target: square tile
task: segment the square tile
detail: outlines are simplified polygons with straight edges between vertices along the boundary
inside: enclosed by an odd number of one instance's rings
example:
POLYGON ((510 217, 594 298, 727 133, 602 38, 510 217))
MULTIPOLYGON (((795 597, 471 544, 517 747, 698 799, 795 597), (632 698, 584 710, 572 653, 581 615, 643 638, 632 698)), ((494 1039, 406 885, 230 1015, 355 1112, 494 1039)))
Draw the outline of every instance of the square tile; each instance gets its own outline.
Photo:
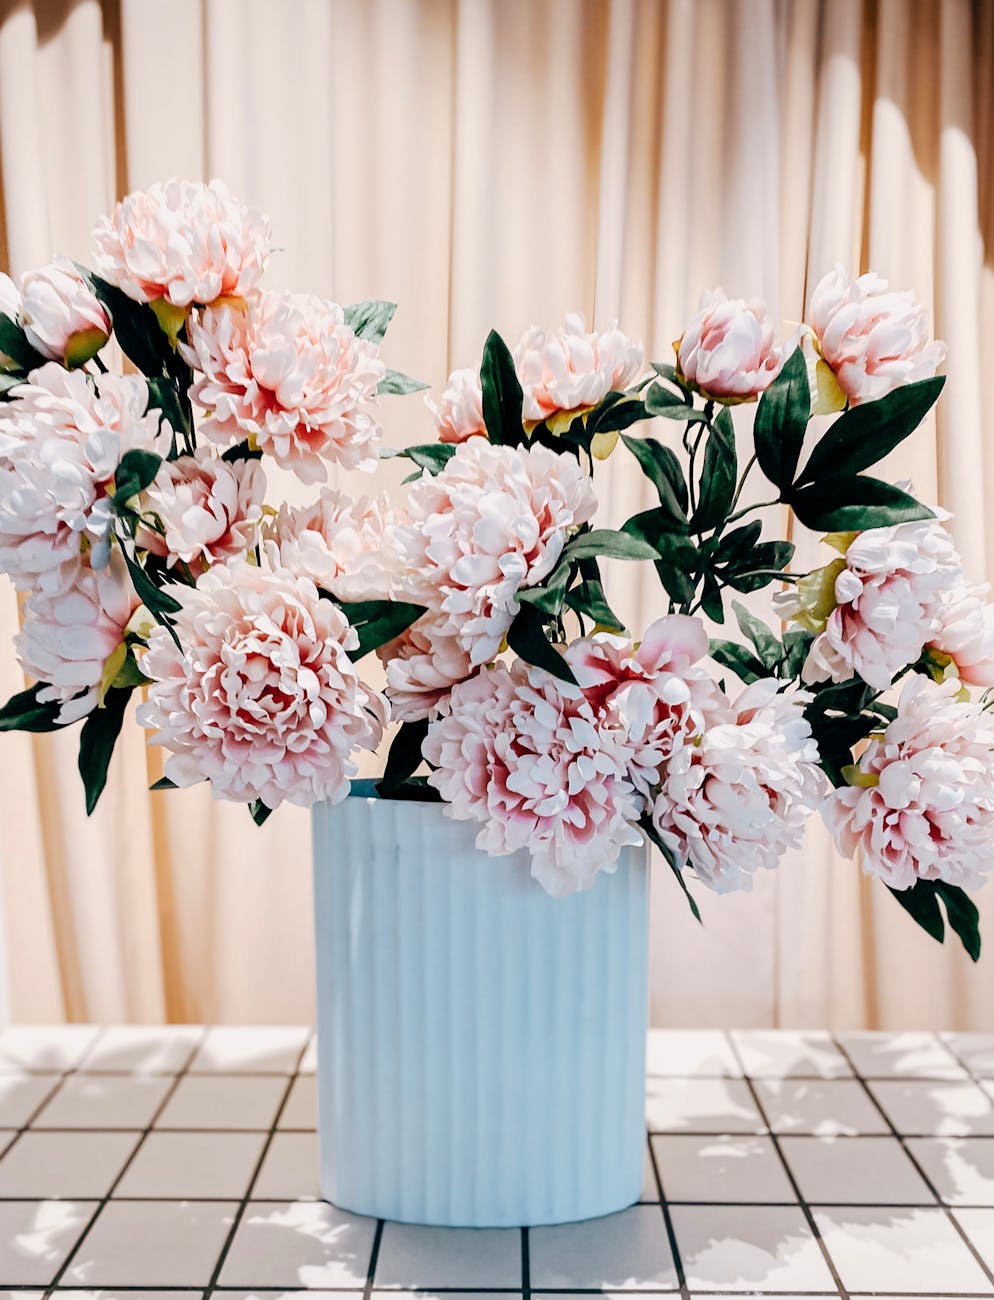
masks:
POLYGON ((97 1038, 99 1030, 96 1026, 76 1025, 18 1026, 9 1027, 0 1032, 0 1070, 52 1071, 66 1071, 76 1067, 97 1038))
POLYGON ((116 1190, 119 1197, 188 1198, 193 1199, 201 1197, 240 1198, 245 1195, 262 1151, 267 1135, 260 1133, 181 1133, 153 1131, 146 1138, 116 1190))
POLYGON ((33 1122, 33 1128, 140 1129, 148 1126, 173 1083, 170 1076, 150 1077, 105 1076, 76 1074, 67 1078, 62 1086, 33 1122))
POLYGON ((771 1138, 764 1137, 664 1135, 653 1137, 652 1141, 664 1193, 668 1201, 721 1202, 728 1203, 797 1202, 771 1138))
POLYGON ((529 1234, 529 1257, 532 1289, 573 1287, 624 1288, 675 1288, 678 1282, 662 1211, 655 1206, 637 1206, 597 1220, 595 1230, 590 1223, 530 1229, 529 1234))
POLYGON ((141 1137, 138 1132, 51 1132, 27 1131, 14 1143, 0 1161, 0 1197, 35 1198, 99 1199, 107 1194, 141 1137))
POLYGON ((765 1123, 754 1102, 747 1083, 741 1079, 706 1078, 688 1079, 650 1077, 647 1081, 646 1114, 648 1128, 653 1132, 686 1131, 725 1133, 755 1133, 765 1131, 765 1123))
POLYGON ((910 1139, 907 1144, 910 1151, 922 1168, 943 1202, 953 1205, 969 1205, 994 1206, 994 1139, 980 1138, 945 1138, 941 1139, 910 1139))
POLYGON ((287 1081, 283 1076, 261 1075, 257 1076, 187 1075, 180 1079, 156 1123, 157 1128, 269 1130, 287 1088, 287 1081))
POLYGON ((0 1283, 10 1286, 27 1285, 45 1286, 52 1281, 89 1222, 96 1208, 96 1203, 46 1200, 0 1202, 0 1283))
POLYGON ((213 1202, 112 1201, 104 1206, 63 1277, 63 1285, 105 1287, 202 1287, 208 1284, 234 1221, 235 1204, 213 1202))
POLYGON ((994 1033, 945 1032, 938 1036, 953 1054, 976 1076, 986 1078, 994 1078, 994 1033))
POLYGON ((42 1074, 11 1073, 0 1075, 0 1128, 19 1128, 27 1124, 29 1120, 58 1086, 62 1078, 59 1074, 46 1075, 42 1074))
POLYGON ((852 1069, 828 1033, 823 1031, 740 1030, 731 1032, 731 1036, 747 1075, 751 1077, 784 1078, 800 1076, 815 1076, 823 1078, 838 1078, 852 1075, 852 1069))
POLYGON ((519 1229, 459 1229, 415 1226, 390 1222, 384 1226, 376 1268, 375 1283, 377 1287, 459 1288, 463 1289, 521 1287, 521 1234, 519 1229))
POLYGON ((194 1073, 293 1073, 306 1045, 310 1031, 304 1027, 286 1026, 264 1027, 220 1026, 209 1030, 191 1063, 190 1070, 194 1073))
MULTIPOLYGON (((54 1294, 67 1299, 71 1296, 71 1300, 202 1300, 203 1291, 199 1290, 171 1288, 167 1290, 146 1288, 125 1290, 109 1288, 64 1290, 60 1287, 54 1294)), ((276 1297, 269 1296, 267 1300, 276 1300, 276 1297)))
POLYGON ((941 1136, 994 1135, 994 1100, 980 1087, 969 1081, 884 1080, 872 1082, 867 1085, 895 1128, 902 1134, 941 1136))
POLYGON ((886 1078, 919 1077, 937 1079, 966 1079, 966 1072, 936 1036, 925 1032, 882 1033, 870 1032, 856 1032, 837 1035, 838 1041, 849 1055, 858 1072, 866 1078, 886 1078))
POLYGON ((178 1025, 146 1026, 112 1026, 103 1032, 80 1067, 83 1072, 152 1074, 177 1073, 185 1067, 204 1034, 203 1027, 178 1025))
POLYGON ((253 1202, 248 1205, 239 1224, 219 1278, 222 1286, 251 1287, 362 1287, 366 1281, 377 1221, 354 1216, 323 1202, 280 1204, 253 1202))
POLYGON ((754 1082, 757 1095, 773 1132, 778 1134, 795 1133, 828 1136, 889 1133, 889 1127, 859 1081, 848 1079, 826 1080, 761 1079, 754 1082))
POLYGON ((957 1209, 953 1217, 964 1232, 987 1267, 994 1273, 994 1209, 957 1209))
POLYGON ((944 1294, 960 1292, 992 1294, 992 1286, 942 1209, 937 1208, 850 1207, 815 1210, 817 1227, 847 1291, 893 1291, 920 1294, 932 1291, 944 1294))
POLYGON ((771 1290, 826 1291, 836 1295, 831 1274, 800 1207, 715 1206, 699 1207, 675 1206, 671 1213, 688 1288, 733 1292, 771 1290))
POLYGON ((282 1129, 296 1129, 315 1130, 317 1126, 317 1082, 314 1075, 299 1075, 293 1082, 285 1105, 278 1121, 278 1127, 282 1129))
POLYGON ((320 1199, 320 1175, 317 1132, 276 1132, 272 1139, 252 1192, 253 1197, 270 1200, 283 1199, 320 1199))
POLYGON ((717 1030, 658 1030, 649 1031, 647 1046, 647 1074, 654 1075, 741 1077, 743 1072, 726 1034, 717 1030))
POLYGON ((898 1141, 892 1137, 788 1137, 781 1138, 781 1148, 797 1183, 803 1199, 809 1203, 874 1204, 932 1204, 935 1198, 898 1141))

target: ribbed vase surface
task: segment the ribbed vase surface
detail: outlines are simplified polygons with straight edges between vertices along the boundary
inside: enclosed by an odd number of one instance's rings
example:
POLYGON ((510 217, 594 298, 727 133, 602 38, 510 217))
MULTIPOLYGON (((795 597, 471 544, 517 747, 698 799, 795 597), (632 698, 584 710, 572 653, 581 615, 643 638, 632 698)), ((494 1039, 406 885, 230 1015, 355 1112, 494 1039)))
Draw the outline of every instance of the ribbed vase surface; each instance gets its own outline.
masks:
POLYGON ((314 833, 319 1115, 322 1192, 333 1204, 360 1214, 416 1223, 457 1226, 522 1226, 573 1221, 620 1210, 640 1197, 645 1159, 644 1080, 648 993, 648 858, 644 849, 627 849, 615 874, 601 874, 592 890, 555 901, 531 878, 527 855, 491 859, 473 846, 478 827, 448 819, 439 804, 383 800, 354 794, 340 805, 314 808, 314 833))

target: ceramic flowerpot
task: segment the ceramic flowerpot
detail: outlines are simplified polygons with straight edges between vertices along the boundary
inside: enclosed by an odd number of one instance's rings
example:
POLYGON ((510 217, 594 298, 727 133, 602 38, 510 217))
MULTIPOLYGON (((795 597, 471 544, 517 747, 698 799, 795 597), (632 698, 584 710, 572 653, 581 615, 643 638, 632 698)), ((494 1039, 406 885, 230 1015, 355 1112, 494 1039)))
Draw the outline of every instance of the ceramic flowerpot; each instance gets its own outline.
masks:
POLYGON ((643 849, 627 849, 614 875, 601 874, 592 890, 555 901, 530 876, 527 855, 491 859, 473 846, 478 827, 446 818, 439 804, 371 798, 371 783, 358 783, 344 804, 314 808, 319 1123, 322 1193, 335 1205, 360 1214, 415 1223, 456 1226, 521 1226, 568 1222, 615 1212, 639 1199, 644 1171, 644 1081, 648 996, 648 855, 643 849))

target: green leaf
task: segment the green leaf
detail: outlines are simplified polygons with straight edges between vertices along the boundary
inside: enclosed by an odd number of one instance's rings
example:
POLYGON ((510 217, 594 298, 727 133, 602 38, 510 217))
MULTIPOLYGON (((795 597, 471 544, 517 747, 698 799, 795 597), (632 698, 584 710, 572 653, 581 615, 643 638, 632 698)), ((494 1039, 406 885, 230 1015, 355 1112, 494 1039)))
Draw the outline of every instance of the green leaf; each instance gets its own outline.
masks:
POLYGON ((60 730, 63 724, 55 721, 62 705, 54 702, 46 703, 39 702, 37 698, 39 691, 44 689, 45 683, 39 683, 11 697, 0 709, 0 731, 11 731, 16 730, 40 734, 60 730))
POLYGON ((880 399, 850 408, 835 421, 816 445, 798 481, 799 485, 814 483, 824 476, 854 475, 880 461, 911 434, 937 400, 945 381, 944 377, 934 377, 902 386, 880 399))
POLYGON ((430 385, 392 369, 388 369, 384 377, 377 386, 377 395, 404 395, 427 389, 430 385))
POLYGON ((981 951, 981 938, 979 930, 979 913, 977 908, 962 888, 938 880, 931 882, 937 895, 945 906, 948 924, 960 939, 962 944, 972 961, 978 961, 981 951))
POLYGON ((704 462, 701 470, 699 503, 690 525, 692 533, 701 533, 716 527, 729 513, 736 488, 738 473, 738 465, 732 418, 726 406, 710 429, 705 447, 704 462))
POLYGON ((933 512, 895 485, 867 476, 838 476, 821 479, 817 484, 803 487, 791 494, 789 503, 802 523, 815 531, 834 532, 856 531, 934 517, 933 512))
POLYGON ((140 449, 133 449, 126 452, 122 458, 114 477, 115 490, 114 495, 115 501, 126 502, 147 488, 155 478, 163 462, 162 458, 154 453, 140 449))
POLYGON ((102 705, 88 715, 80 733, 78 767, 84 786, 87 816, 91 815, 105 787, 111 757, 123 724, 125 713, 131 694, 131 689, 110 688, 105 695, 102 705))
POLYGON ((660 555, 654 546, 624 526, 620 531, 609 529, 596 529, 580 534, 567 544, 564 553, 571 561, 589 558, 608 558, 628 560, 656 560, 660 555))
POLYGON ((257 799, 248 805, 250 813, 254 821, 257 826, 262 826, 272 813, 274 811, 263 803, 261 799, 257 799))
POLYGON ((220 459, 228 463, 236 463, 242 461, 261 459, 263 454, 259 448, 254 449, 250 447, 248 440, 243 440, 225 451, 220 459))
POLYGON ((421 775, 409 778, 388 791, 383 790, 382 782, 377 784, 376 789, 383 797, 398 801, 412 801, 437 803, 444 802, 441 793, 428 783, 428 776, 421 775))
POLYGON ((422 746, 430 726, 428 718, 416 721, 403 723, 398 730, 391 744, 388 754, 383 777, 376 788, 383 797, 391 797, 413 774, 423 761, 422 746))
POLYGON ((767 676, 777 668, 782 658, 782 645, 769 627, 738 601, 732 601, 732 608, 741 631, 755 648, 759 659, 767 671, 767 676))
POLYGON ((723 601, 719 584, 714 574, 707 572, 704 577, 701 599, 701 607, 706 616, 718 624, 723 624, 725 619, 723 601))
POLYGON ((696 588, 696 575, 698 552, 692 541, 684 535, 673 533, 664 533, 657 538, 656 544, 660 557, 655 566, 658 576, 668 594, 678 603, 684 604, 691 599, 696 588))
POLYGON ((811 631, 793 628, 785 632, 783 638, 784 655, 783 668, 789 678, 799 678, 816 634, 811 631))
MULTIPOLYGON (((389 449, 383 450, 380 454, 382 459, 407 458, 420 468, 429 470, 430 473, 435 474, 441 471, 455 453, 457 447, 453 444, 437 443, 415 445, 399 450, 389 449)), ((419 476, 412 474, 411 479, 419 476)))
POLYGON ((152 616, 160 625, 165 627, 178 648, 180 643, 169 615, 178 612, 181 607, 178 601, 155 584, 136 561, 122 545, 122 551, 136 594, 152 616))
POLYGON ((650 814, 644 814, 638 824, 652 844, 658 849, 671 869, 683 892, 692 913, 698 922, 703 923, 697 904, 689 890, 681 868, 673 853, 663 841, 651 820, 650 814))
POLYGON ((796 550, 792 542, 771 542, 759 543, 749 552, 736 558, 719 570, 719 575, 725 584, 739 591, 748 592, 760 589, 777 580, 777 575, 788 566, 796 550))
POLYGON ((142 374, 149 378, 169 373, 172 350, 155 314, 149 305, 134 301, 120 289, 83 267, 78 267, 81 273, 97 298, 107 310, 112 320, 114 336, 124 352, 142 374))
POLYGON ((710 657, 720 666, 729 669, 747 684, 759 679, 769 676, 764 664, 747 648, 737 643, 722 639, 712 639, 710 643, 710 657))
MULTIPOLYGON (((426 611, 426 607, 408 602, 385 600, 369 600, 357 602, 338 602, 353 628, 358 632, 359 646, 348 653, 351 660, 357 661, 368 653, 393 640, 409 627, 426 611)), ((322 591, 321 595, 330 596, 322 591)))
POLYGON ((485 425, 492 444, 517 446, 527 442, 522 421, 523 396, 511 353, 504 341, 496 331, 491 331, 485 345, 481 367, 482 406, 485 425))
POLYGON ((751 551, 762 533, 762 521, 754 520, 727 533, 718 538, 713 553, 715 561, 719 563, 738 563, 751 551))
POLYGON ((600 575, 599 567, 596 560, 590 559, 580 562, 580 574, 583 579, 582 583, 567 593, 566 600, 567 605, 579 614, 585 615, 601 626, 622 631, 624 625, 607 602, 600 575))
POLYGON ((163 776, 149 787, 150 791, 162 791, 173 790, 179 788, 169 777, 163 776))
POLYGON ((573 685, 577 684, 569 665, 556 648, 550 643, 545 630, 545 622, 542 616, 532 605, 522 603, 507 633, 508 647, 524 661, 545 670, 557 678, 573 685))
POLYGON ((544 585, 526 589, 519 589, 516 594, 516 599, 520 602, 530 603, 545 614, 556 616, 563 610, 567 587, 573 571, 572 564, 561 562, 549 577, 544 585))
POLYGON ((592 435, 596 433, 620 432, 647 418, 647 412, 644 404, 640 399, 621 392, 611 392, 605 398, 587 417, 586 421, 588 432, 592 435))
POLYGON ((904 890, 895 890, 889 887, 891 893, 922 929, 940 943, 944 943, 945 925, 934 887, 931 882, 919 880, 914 887, 904 890))
POLYGON ((368 299, 351 305, 345 308, 344 313, 345 322, 359 338, 379 343, 382 340, 395 313, 398 304, 384 300, 368 299))
POLYGON ((768 479, 783 492, 793 480, 810 416, 810 392, 807 374, 807 363, 799 346, 787 360, 777 378, 762 394, 757 408, 753 432, 755 449, 759 466, 768 479))
POLYGON ((690 423, 705 423, 705 413, 658 384, 653 384, 647 391, 645 397, 646 412, 651 416, 658 416, 690 423))
POLYGON ((25 371, 30 371, 44 364, 46 360, 30 343, 22 328, 6 314, 0 313, 0 351, 25 371))
POLYGON ((688 499, 687 487, 679 460, 673 451, 653 438, 638 438, 622 435, 622 442, 636 459, 657 493, 661 506, 673 518, 685 523, 688 499))
MULTIPOLYGON (((148 380, 148 398, 147 411, 159 410, 174 433, 190 432, 191 421, 184 405, 185 395, 181 395, 175 380, 170 377, 153 377, 148 380)), ((224 459, 236 459, 226 453, 224 459)))

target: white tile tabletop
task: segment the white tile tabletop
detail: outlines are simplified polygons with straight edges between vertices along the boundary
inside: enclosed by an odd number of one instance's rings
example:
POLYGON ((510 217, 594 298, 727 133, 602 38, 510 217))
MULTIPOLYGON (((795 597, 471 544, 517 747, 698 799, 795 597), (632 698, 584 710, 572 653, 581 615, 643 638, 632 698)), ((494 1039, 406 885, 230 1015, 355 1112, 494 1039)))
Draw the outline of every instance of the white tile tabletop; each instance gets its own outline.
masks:
POLYGON ((354 1217, 320 1200, 317 1165, 315 1043, 303 1027, 17 1027, 0 1033, 0 1300, 281 1300, 302 1294, 329 1300, 386 1300, 404 1291, 456 1300, 655 1296, 704 1300, 725 1296, 860 1300, 875 1294, 910 1300, 994 1295, 994 1035, 653 1030, 648 1051, 646 1169, 640 1204, 605 1219, 561 1227, 481 1231, 427 1229, 354 1217))

